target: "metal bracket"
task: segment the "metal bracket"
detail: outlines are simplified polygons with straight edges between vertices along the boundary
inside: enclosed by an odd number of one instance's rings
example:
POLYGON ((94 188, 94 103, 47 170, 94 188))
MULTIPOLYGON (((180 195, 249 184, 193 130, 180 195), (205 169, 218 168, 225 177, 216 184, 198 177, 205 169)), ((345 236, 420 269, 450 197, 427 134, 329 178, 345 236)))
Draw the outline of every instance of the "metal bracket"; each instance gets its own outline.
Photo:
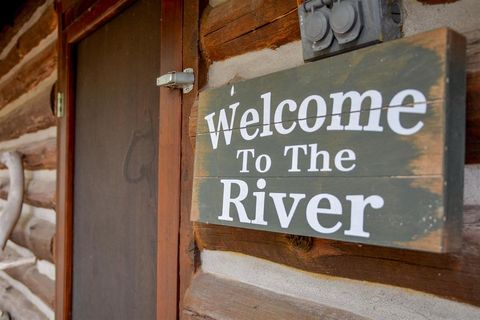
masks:
POLYGON ((56 115, 59 119, 60 118, 64 116, 64 95, 62 92, 58 92, 57 95, 56 113, 56 115))
POLYGON ((180 72, 173 71, 156 78, 156 85, 161 87, 164 86, 169 88, 178 89, 182 89, 184 94, 191 92, 193 88, 193 85, 195 80, 194 71, 192 68, 187 68, 180 72))

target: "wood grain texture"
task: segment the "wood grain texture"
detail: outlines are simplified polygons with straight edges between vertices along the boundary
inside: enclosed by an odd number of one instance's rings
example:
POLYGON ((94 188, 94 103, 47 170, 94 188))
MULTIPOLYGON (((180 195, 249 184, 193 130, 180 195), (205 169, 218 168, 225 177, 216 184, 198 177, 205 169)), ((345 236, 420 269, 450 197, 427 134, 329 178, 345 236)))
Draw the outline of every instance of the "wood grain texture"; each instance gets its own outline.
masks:
MULTIPOLYGON (((57 153, 56 138, 52 138, 41 142, 37 142, 30 144, 20 146, 16 150, 22 154, 23 158, 23 165, 25 170, 55 169, 57 161, 57 153)), ((0 164, 0 169, 6 169, 6 166, 0 164)))
POLYGON ((0 110, 8 104, 32 89, 49 76, 56 71, 57 65, 57 52, 56 43, 53 43, 44 49, 43 51, 23 65, 15 74, 15 76, 5 81, 0 87, 0 110))
MULTIPOLYGON (((183 65, 193 68, 197 77, 192 92, 182 96, 182 122, 181 165, 181 183, 180 216, 179 245, 179 257, 178 310, 183 310, 184 295, 191 282, 191 279, 195 270, 200 262, 199 251, 195 243, 193 233, 192 224, 190 220, 192 185, 193 179, 193 164, 194 156, 189 136, 189 120, 190 112, 198 94, 199 81, 198 79, 200 63, 199 59, 200 55, 198 46, 199 32, 199 22, 200 8, 202 5, 199 0, 184 1, 183 16, 183 65)), ((179 315, 179 319, 187 319, 181 311, 179 315)))
POLYGON ((298 67, 202 92, 199 101, 192 208, 192 220, 209 223, 341 240, 438 252, 454 250, 460 237, 463 185, 457 176, 463 176, 463 163, 465 96, 465 38, 445 28, 363 49, 298 67), (355 206, 344 203, 351 195, 374 196, 381 200, 381 209, 366 211, 362 225, 367 232, 357 237, 349 230, 339 229, 352 225, 355 206), (321 216, 319 223, 330 229, 312 225, 310 199, 323 192, 340 198, 339 216, 321 216), (404 89, 420 92, 421 98, 415 98, 416 105, 422 103, 426 111, 402 117, 402 125, 406 128, 420 127, 419 132, 405 134, 396 130, 390 121, 393 111, 413 108, 411 98, 393 102, 404 89), (222 212, 228 215, 222 195, 228 192, 221 179, 235 179, 234 191, 239 181, 245 185, 246 195, 241 197, 247 218, 238 217, 234 208, 230 216, 218 217, 222 212), (271 193, 301 196, 306 199, 297 201, 287 226, 278 218, 280 209, 272 200, 271 193), (247 149, 255 151, 253 158, 265 153, 271 160, 271 167, 264 171, 255 168, 251 159, 247 167, 237 151, 247 149), (349 147, 355 159, 349 171, 336 168, 331 159, 349 147), (304 145, 305 150, 295 166, 286 146, 304 145), (339 96, 353 95, 358 97, 374 89, 377 98, 337 100, 339 96), (258 210, 259 201, 255 194, 259 177, 264 185, 265 199, 258 210), (231 124, 221 130, 217 125, 221 113, 225 113, 231 124), (328 153, 321 164, 309 157, 320 150, 328 153), (373 118, 372 109, 376 109, 379 129, 368 129, 373 118), (250 109, 257 115, 248 127, 244 124, 250 109), (249 221, 261 211, 261 222, 249 221), (290 111, 280 109, 287 102, 290 111), (343 125, 334 126, 334 119, 343 125), (263 135, 267 126, 270 133, 263 135))
POLYGON ((54 281, 39 272, 35 264, 28 264, 12 268, 8 268, 5 272, 11 277, 27 286, 30 290, 44 302, 52 308, 54 307, 55 300, 54 289, 54 281))
POLYGON ((8 44, 14 36, 18 33, 21 28, 31 17, 36 10, 47 1, 45 0, 30 0, 25 2, 20 13, 16 16, 14 21, 12 25, 7 25, 1 30, 2 36, 0 39, 0 51, 2 51, 8 44))
MULTIPOLYGON (((110 318, 117 319, 154 319, 156 315, 156 299, 157 185, 157 163, 159 119, 159 91, 151 82, 158 75, 160 46, 159 38, 160 18, 160 3, 155 0, 142 0, 136 2, 81 40, 76 46, 75 107, 74 189, 73 212, 73 274, 72 319, 110 318)), ((161 220, 162 224, 171 226, 167 220, 161 220)))
MULTIPOLYGON (((39 207, 48 208, 55 208, 56 199, 55 198, 55 181, 47 181, 31 180, 27 182, 27 183, 24 195, 24 202, 31 205, 39 207)), ((8 195, 9 185, 9 178, 0 178, 0 198, 7 200, 8 195)))
POLYGON ((32 26, 23 34, 19 37, 16 44, 4 59, 1 60, 0 65, 0 78, 6 74, 10 70, 22 60, 22 58, 34 48, 45 38, 57 28, 57 17, 53 6, 49 6, 37 22, 32 26))
POLYGON ((63 27, 68 42, 73 43, 92 32, 103 23, 112 18, 134 1, 132 0, 87 0, 83 1, 78 1, 64 12, 63 10, 63 27))
POLYGON ((229 1, 213 8, 208 7, 203 14, 200 32, 200 43, 205 58, 210 61, 222 60, 241 53, 268 47, 273 48, 299 38, 299 28, 297 12, 297 4, 295 0, 284 0, 280 1, 268 0, 249 0, 247 1, 229 1))
POLYGON ((47 88, 33 97, 9 112, 0 118, 0 141, 3 141, 17 138, 24 134, 33 132, 53 126, 56 124, 56 119, 52 112, 50 97, 52 88, 48 87, 47 88))
POLYGON ((217 320, 264 320, 268 319, 283 320, 295 319, 310 320, 316 319, 333 320, 360 320, 365 318, 350 312, 292 297, 279 294, 250 285, 217 277, 211 274, 199 273, 194 278, 191 286, 187 292, 183 312, 184 319, 198 320, 202 319, 217 320))
MULTIPOLYGON (((252 5, 253 1, 236 1, 230 0, 221 5, 214 8, 208 8, 204 11, 201 22, 201 28, 200 41, 204 58, 211 62, 221 60, 251 51, 271 47, 275 47, 284 43, 300 39, 298 18, 296 15, 284 16, 276 20, 267 22, 260 27, 255 19, 251 9, 256 7, 258 13, 269 6, 269 1, 257 1, 252 5)), ((480 141, 480 133, 476 130, 477 126, 472 125, 480 115, 480 108, 478 108, 478 102, 475 97, 478 93, 478 78, 475 74, 480 68, 480 28, 465 33, 468 39, 467 54, 469 76, 468 81, 468 101, 469 110, 467 122, 466 164, 480 163, 480 147, 478 141, 480 141)), ((294 6, 295 1, 289 0, 278 0, 275 5, 282 7, 294 6)), ((448 0, 425 0, 428 4, 452 2, 448 0)), ((196 124, 194 118, 191 122, 193 128, 196 124)))
POLYGON ((413 289, 480 306, 480 289, 478 285, 480 278, 480 253, 477 248, 480 240, 480 207, 469 206, 465 207, 462 246, 461 250, 455 253, 447 254, 426 253, 335 241, 318 239, 311 239, 313 244, 305 246, 310 240, 306 237, 296 239, 284 234, 209 225, 196 223, 194 229, 198 245, 202 249, 232 251, 251 255, 286 265, 312 272, 354 279, 381 283, 413 289))
POLYGON ((53 138, 40 142, 29 145, 23 146, 17 150, 23 154, 23 158, 24 168, 27 170, 54 169, 56 169, 57 161, 57 149, 56 140, 57 139, 53 138))
POLYGON ((28 249, 34 253, 37 258, 47 260, 54 263, 54 252, 55 225, 49 222, 30 215, 22 215, 14 229, 11 236, 12 241, 28 249))
MULTIPOLYGON (((56 227, 56 234, 54 242, 55 270, 55 317, 59 320, 67 320, 71 319, 72 276, 73 236, 73 182, 74 118, 74 111, 73 107, 74 97, 74 85, 71 44, 68 44, 63 25, 63 15, 59 16, 59 28, 58 51, 59 58, 58 67, 58 91, 65 93, 65 114, 63 118, 59 118, 57 122, 57 175, 56 196, 58 203, 56 210, 57 214, 56 227)), ((56 5, 57 12, 63 12, 62 2, 57 0, 56 5)))
POLYGON ((59 74, 58 85, 59 91, 65 93, 65 116, 58 121, 58 163, 57 196, 58 201, 57 216, 57 228, 55 244, 56 276, 56 300, 55 311, 56 319, 64 320, 71 319, 72 301, 72 277, 73 201, 73 164, 74 136, 74 80, 73 49, 75 42, 86 36, 98 27, 116 15, 131 2, 122 0, 114 1, 108 0, 104 1, 56 0, 56 10, 60 13, 59 24, 60 35, 58 48, 59 52, 59 74))
MULTIPOLYGON (((158 205, 157 246, 157 319, 176 319, 178 315, 178 299, 179 289, 178 285, 179 267, 179 238, 181 214, 181 176, 182 98, 181 91, 173 90, 163 87, 160 91, 160 109, 158 171, 158 205)), ((160 28, 161 49, 160 54, 160 74, 164 74, 173 70, 182 70, 183 24, 183 1, 169 0, 163 0, 161 4, 162 22, 160 28)))

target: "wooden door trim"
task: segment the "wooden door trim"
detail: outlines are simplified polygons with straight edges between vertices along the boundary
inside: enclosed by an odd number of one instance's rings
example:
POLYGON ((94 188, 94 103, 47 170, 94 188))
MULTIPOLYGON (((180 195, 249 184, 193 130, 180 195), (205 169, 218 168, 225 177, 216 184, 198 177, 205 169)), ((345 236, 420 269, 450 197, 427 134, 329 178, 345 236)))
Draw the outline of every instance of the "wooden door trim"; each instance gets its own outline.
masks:
MULTIPOLYGON (((58 69, 58 91, 64 93, 64 116, 57 120, 57 150, 58 154, 57 183, 57 221, 55 242, 56 286, 55 316, 57 320, 71 320, 72 302, 73 232, 73 180, 74 158, 74 82, 73 47, 82 39, 119 13, 124 8, 133 1, 129 0, 114 0, 80 1, 73 7, 63 9, 61 0, 56 0, 55 4, 59 20, 58 50, 59 54, 58 69), (81 9, 84 2, 92 4, 81 9)), ((179 90, 160 89, 159 152, 157 225, 157 319, 176 319, 178 315, 178 253, 180 210, 180 198, 182 98, 179 90)), ((182 70, 182 43, 183 1, 175 0, 163 0, 161 6, 162 23, 160 33, 161 50, 160 55, 161 59, 159 74, 174 70, 182 70)))
MULTIPOLYGON (((158 170, 157 261, 157 319, 176 319, 178 315, 178 254, 180 214, 180 200, 181 146, 182 100, 181 91, 162 88, 160 92, 160 109, 158 170), (171 220, 173 214, 175 218, 171 220)), ((161 25, 160 74, 164 74, 170 71, 182 71, 182 57, 183 1, 173 0, 163 0, 161 7, 162 24, 161 25)))

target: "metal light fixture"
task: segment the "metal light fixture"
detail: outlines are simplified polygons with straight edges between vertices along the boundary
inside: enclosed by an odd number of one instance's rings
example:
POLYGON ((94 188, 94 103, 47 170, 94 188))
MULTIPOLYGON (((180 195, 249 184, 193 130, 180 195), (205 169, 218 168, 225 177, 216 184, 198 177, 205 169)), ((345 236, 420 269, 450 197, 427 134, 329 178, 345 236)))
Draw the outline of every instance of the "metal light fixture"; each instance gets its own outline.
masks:
POLYGON ((297 8, 298 10, 303 49, 304 61, 311 61, 376 43, 394 39, 400 37, 403 20, 401 14, 401 0, 307 0, 297 8))

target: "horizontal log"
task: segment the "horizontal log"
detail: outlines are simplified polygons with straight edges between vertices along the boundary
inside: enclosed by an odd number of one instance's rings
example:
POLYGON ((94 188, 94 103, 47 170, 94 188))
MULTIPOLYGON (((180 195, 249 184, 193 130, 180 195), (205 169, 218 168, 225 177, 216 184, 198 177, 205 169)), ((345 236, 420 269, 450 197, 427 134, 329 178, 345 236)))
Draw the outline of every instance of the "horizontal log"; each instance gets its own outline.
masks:
POLYGON ((0 276, 0 310, 7 311, 10 315, 12 319, 44 320, 48 318, 19 291, 11 286, 12 285, 0 276))
POLYGON ((35 264, 29 264, 7 269, 4 271, 10 276, 16 280, 22 283, 30 289, 31 292, 37 296, 44 302, 52 308, 54 307, 55 295, 55 282, 46 276, 40 273, 39 272, 35 264))
POLYGON ((293 0, 276 1, 272 0, 249 0, 247 1, 229 1, 214 8, 208 7, 203 14, 200 31, 201 47, 203 54, 207 61, 217 61, 249 51, 265 48, 273 48, 300 38, 300 33, 297 12, 297 2, 293 0))
POLYGON ((0 118, 0 141, 10 140, 18 137, 24 134, 33 132, 53 126, 56 124, 56 119, 53 114, 51 107, 50 99, 52 87, 48 87, 43 90, 24 103, 18 106, 0 118))
POLYGON ((302 319, 348 320, 367 319, 359 315, 356 315, 350 312, 284 295, 279 294, 250 285, 217 277, 211 274, 199 273, 195 277, 186 293, 184 301, 183 318, 195 320, 205 319, 216 320, 264 320, 273 319, 277 320, 302 319))
POLYGON ((30 215, 22 215, 16 225, 11 235, 11 240, 21 246, 27 248, 34 253, 37 258, 53 262, 53 251, 55 232, 55 225, 49 222, 30 215))
POLYGON ((32 0, 28 1, 25 1, 19 14, 15 18, 13 24, 5 26, 2 30, 2 37, 0 37, 0 52, 4 50, 5 47, 9 44, 12 39, 20 30, 25 23, 27 23, 37 9, 47 1, 45 0, 32 0))
POLYGON ((414 289, 465 302, 480 306, 480 253, 477 246, 480 241, 480 206, 475 206, 465 206, 462 248, 459 252, 448 254, 437 254, 403 250, 351 243, 275 233, 197 223, 193 226, 197 244, 202 249, 231 251, 247 254, 312 272, 348 278, 375 282, 414 289))
MULTIPOLYGON (((32 180, 27 182, 24 197, 24 202, 31 205, 38 207, 49 208, 55 208, 56 201, 55 196, 56 186, 55 181, 42 181, 32 180)), ((9 184, 8 178, 0 177, 0 198, 4 199, 6 200, 8 196, 9 184)))
MULTIPOLYGON (((52 138, 41 142, 37 142, 20 147, 16 149, 23 157, 23 164, 25 170, 56 169, 57 152, 56 154, 57 146, 56 139, 52 138)), ((6 165, 0 164, 0 169, 6 169, 6 165)))
POLYGON ((0 110, 8 104, 20 97, 22 95, 29 91, 53 73, 57 67, 57 52, 56 43, 53 43, 47 47, 40 53, 22 66, 15 76, 8 79, 0 86, 0 110))
POLYGON ((55 138, 49 139, 42 142, 38 142, 23 146, 17 149, 23 156, 24 169, 28 170, 51 169, 56 169, 57 159, 57 142, 55 138))
POLYGON ((37 22, 18 38, 16 45, 11 49, 5 58, 0 61, 0 78, 6 74, 16 65, 21 61, 24 56, 34 48, 39 45, 39 43, 57 28, 57 17, 52 4, 46 10, 37 22))

